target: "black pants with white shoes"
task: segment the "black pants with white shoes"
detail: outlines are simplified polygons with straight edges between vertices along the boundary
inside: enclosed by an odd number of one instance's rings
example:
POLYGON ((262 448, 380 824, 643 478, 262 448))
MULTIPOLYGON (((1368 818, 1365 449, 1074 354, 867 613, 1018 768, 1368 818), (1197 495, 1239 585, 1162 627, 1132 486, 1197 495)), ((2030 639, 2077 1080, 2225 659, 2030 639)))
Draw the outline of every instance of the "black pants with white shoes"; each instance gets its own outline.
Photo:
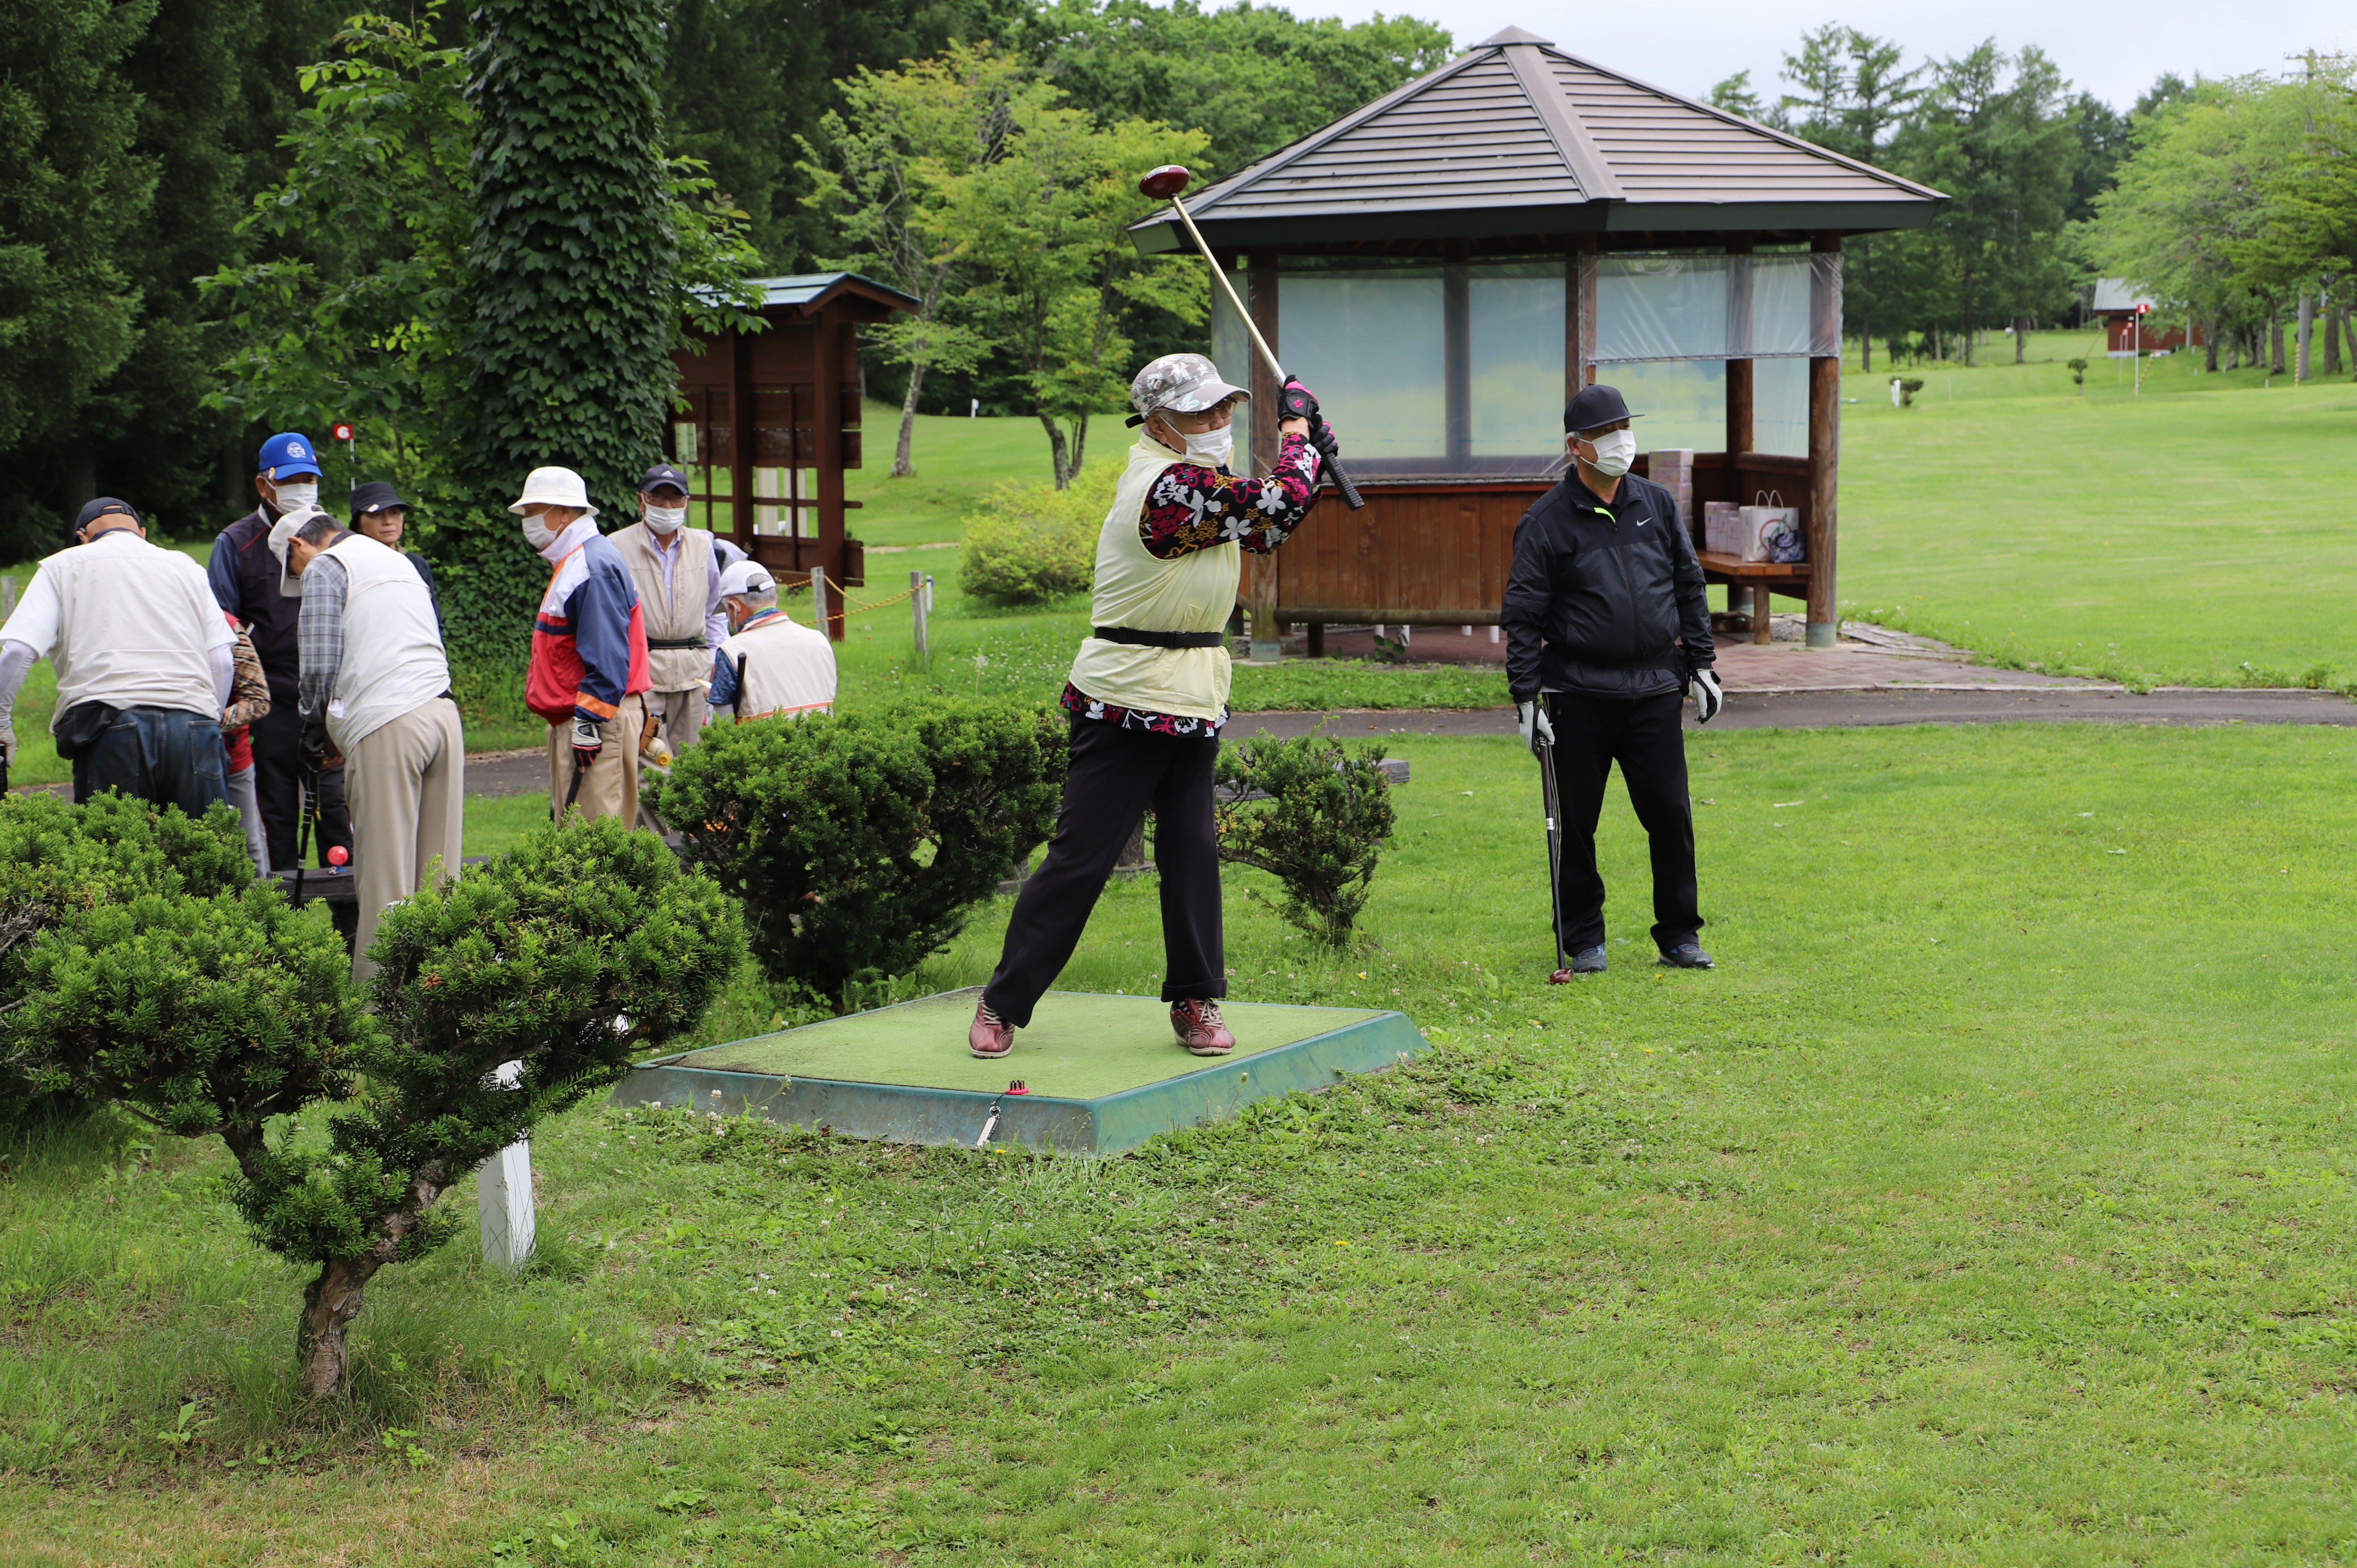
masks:
POLYGON ((1631 700, 1557 692, 1547 695, 1562 818, 1557 897, 1563 948, 1571 954, 1605 943, 1605 887, 1595 863, 1595 831, 1613 764, 1620 764, 1634 811, 1649 837, 1653 886, 1653 941, 1662 951, 1695 940, 1704 922, 1699 915, 1695 838, 1682 724, 1683 694, 1674 691, 1631 700))
POLYGON ((1211 803, 1219 743, 1214 737, 1161 736, 1075 715, 1071 725, 1070 768, 1055 833, 1043 865, 1024 883, 1012 915, 999 963, 985 990, 984 1000, 998 1015, 1017 1027, 1028 1025, 1036 1004, 1068 962, 1128 837, 1149 805, 1157 814, 1154 846, 1166 950, 1165 1002, 1221 998, 1225 994, 1221 883, 1211 803))

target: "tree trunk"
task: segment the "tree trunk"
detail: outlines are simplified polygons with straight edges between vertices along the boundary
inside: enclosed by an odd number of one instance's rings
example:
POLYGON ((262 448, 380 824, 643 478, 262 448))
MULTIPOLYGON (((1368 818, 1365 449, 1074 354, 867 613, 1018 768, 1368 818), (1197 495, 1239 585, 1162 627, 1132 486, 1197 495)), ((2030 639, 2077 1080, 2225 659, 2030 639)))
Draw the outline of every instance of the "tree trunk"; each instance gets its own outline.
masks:
POLYGON ((2205 371, 2209 373, 2217 373, 2220 368, 2217 332, 2213 323, 2202 323, 2201 328, 2204 343, 2205 361, 2205 371))
POLYGON ((2324 315, 2322 374, 2329 378, 2338 377, 2341 371, 2342 359, 2341 349, 2341 321, 2344 308, 2340 299, 2336 296, 2328 299, 2324 315))
POLYGON ((1861 310, 1861 327, 1862 372, 1870 374, 1872 371, 1871 357, 1870 311, 1861 310))
POLYGON ((2268 320, 2269 374, 2278 376, 2287 374, 2285 336, 2280 314, 2271 311, 2268 320))
POLYGON ((1042 411, 1037 414, 1050 441, 1055 489, 1068 489, 1071 481, 1071 472, 1068 460, 1068 445, 1064 432, 1052 416, 1042 411))
POLYGON ((893 478, 906 478, 913 473, 911 452, 913 421, 918 410, 920 392, 924 374, 924 365, 911 364, 909 381, 900 417, 895 457, 891 471, 893 478))
POLYGON ((1085 448, 1089 427, 1089 417, 1082 413, 1076 422, 1072 436, 1071 472, 1075 480, 1083 467, 1085 448))
POLYGON ((2030 317, 2015 317, 2016 355, 2014 362, 2018 365, 2026 363, 2026 338, 2030 327, 2030 317))
POLYGON ((296 1348, 299 1373, 305 1392, 315 1399, 341 1394, 349 1385, 349 1362, 346 1336, 348 1326, 361 1311, 365 1285, 381 1265, 374 1257, 363 1257, 328 1260, 306 1291, 296 1348))
POLYGON ((2296 335, 2296 381, 2305 382, 2311 379, 2311 351, 2314 320, 2314 295, 2304 289, 2298 297, 2296 335))

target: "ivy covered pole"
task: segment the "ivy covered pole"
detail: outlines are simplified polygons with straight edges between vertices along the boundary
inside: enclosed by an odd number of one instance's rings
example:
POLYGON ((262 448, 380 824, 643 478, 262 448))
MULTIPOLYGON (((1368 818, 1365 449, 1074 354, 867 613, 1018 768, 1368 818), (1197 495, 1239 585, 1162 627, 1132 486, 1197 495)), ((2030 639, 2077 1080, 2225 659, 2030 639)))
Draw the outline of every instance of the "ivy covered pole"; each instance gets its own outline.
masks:
POLYGON ((469 16, 474 42, 465 95, 476 113, 472 162, 474 227, 466 265, 474 310, 469 351, 482 408, 468 465, 475 482, 505 499, 532 467, 554 463, 581 472, 599 505, 627 513, 637 477, 651 459, 671 383, 679 240, 671 220, 657 85, 664 57, 668 0, 478 0, 469 16))

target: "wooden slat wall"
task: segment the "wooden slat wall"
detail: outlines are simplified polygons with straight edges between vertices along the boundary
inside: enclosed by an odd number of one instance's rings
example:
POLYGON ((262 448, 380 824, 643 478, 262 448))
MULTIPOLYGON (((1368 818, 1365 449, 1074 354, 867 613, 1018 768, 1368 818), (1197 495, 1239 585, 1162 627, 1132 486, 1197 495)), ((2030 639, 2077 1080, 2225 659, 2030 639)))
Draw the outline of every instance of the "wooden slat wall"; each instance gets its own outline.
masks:
POLYGON ((1428 623, 1486 624, 1495 622, 1511 565, 1513 532, 1526 509, 1551 487, 1534 483, 1365 487, 1367 507, 1353 514, 1330 495, 1322 499, 1300 532, 1275 553, 1279 622, 1308 618, 1422 620, 1428 623))

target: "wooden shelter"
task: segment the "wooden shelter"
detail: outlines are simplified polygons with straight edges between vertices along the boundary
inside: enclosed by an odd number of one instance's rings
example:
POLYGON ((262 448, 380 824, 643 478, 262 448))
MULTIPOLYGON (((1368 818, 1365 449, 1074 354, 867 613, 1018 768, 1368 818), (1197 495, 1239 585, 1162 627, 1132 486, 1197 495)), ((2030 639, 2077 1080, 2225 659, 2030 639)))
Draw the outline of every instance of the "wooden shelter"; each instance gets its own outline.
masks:
MULTIPOLYGON (((1693 451, 1691 524, 1699 548, 1702 503, 1772 498, 1800 509, 1808 560, 1774 567, 1709 555, 1706 575, 1752 596, 1748 623, 1763 640, 1770 591, 1806 599, 1810 645, 1830 646, 1837 630, 1835 513, 1844 237, 1928 224, 1941 193, 1601 67, 1511 27, 1443 67, 1203 190, 1189 207, 1222 266, 1244 273, 1249 311, 1288 369, 1317 390, 1370 504, 1355 514, 1329 500, 1285 551, 1251 560, 1242 591, 1258 652, 1291 624, 1307 624, 1315 652, 1328 623, 1496 624, 1520 516, 1562 472, 1561 406, 1573 390, 1601 378, 1621 387, 1634 410, 1641 446, 1693 451)), ((1232 376, 1253 356, 1243 325, 1217 301, 1211 352, 1232 376)), ((1131 231, 1146 254, 1189 247, 1175 213, 1161 212, 1131 231)), ((1274 421, 1250 420, 1247 440, 1258 467, 1275 457, 1274 421)), ((1278 392, 1264 365, 1253 365, 1254 405, 1271 407, 1278 392)))
MULTIPOLYGON (((698 521, 732 539, 784 583, 808 582, 815 567, 835 586, 864 585, 864 553, 860 542, 846 535, 845 512, 860 504, 845 499, 844 472, 861 466, 861 394, 856 328, 918 306, 916 298, 856 274, 835 273, 756 280, 764 329, 748 334, 731 329, 674 355, 686 409, 673 412, 664 430, 663 450, 689 478, 698 521)), ((841 596, 829 594, 827 628, 837 640, 844 635, 841 596)))

